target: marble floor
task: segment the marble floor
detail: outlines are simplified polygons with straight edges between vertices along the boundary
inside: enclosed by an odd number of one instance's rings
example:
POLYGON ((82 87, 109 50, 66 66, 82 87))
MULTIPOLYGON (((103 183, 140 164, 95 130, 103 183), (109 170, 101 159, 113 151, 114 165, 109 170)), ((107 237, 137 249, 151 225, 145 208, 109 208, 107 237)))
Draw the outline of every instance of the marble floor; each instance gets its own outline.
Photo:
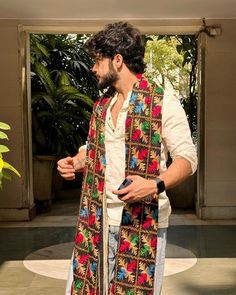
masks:
MULTIPOLYGON (((38 215, 32 222, 0 222, 0 295, 11 295, 15 294, 26 295, 64 295, 68 267, 73 245, 73 241, 78 205, 76 200, 54 202, 51 212, 38 215)), ((222 221, 224 220, 205 221, 198 220, 192 212, 174 211, 170 219, 170 226, 168 230, 168 239, 165 269, 165 274, 162 295, 236 295, 236 220, 222 221)))

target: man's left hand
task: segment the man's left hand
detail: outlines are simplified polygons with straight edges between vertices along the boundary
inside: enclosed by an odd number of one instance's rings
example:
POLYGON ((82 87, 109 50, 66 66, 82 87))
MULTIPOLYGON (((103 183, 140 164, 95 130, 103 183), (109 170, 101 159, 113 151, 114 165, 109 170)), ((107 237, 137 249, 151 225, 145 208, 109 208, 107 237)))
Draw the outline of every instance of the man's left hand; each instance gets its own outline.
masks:
POLYGON ((117 195, 120 199, 122 201, 129 203, 138 202, 146 198, 146 197, 154 195, 157 191, 156 182, 155 180, 147 179, 137 175, 129 175, 125 178, 131 179, 133 182, 128 186, 127 187, 120 190, 113 190, 112 192, 117 195), (118 196, 121 195, 125 195, 121 197, 118 196))

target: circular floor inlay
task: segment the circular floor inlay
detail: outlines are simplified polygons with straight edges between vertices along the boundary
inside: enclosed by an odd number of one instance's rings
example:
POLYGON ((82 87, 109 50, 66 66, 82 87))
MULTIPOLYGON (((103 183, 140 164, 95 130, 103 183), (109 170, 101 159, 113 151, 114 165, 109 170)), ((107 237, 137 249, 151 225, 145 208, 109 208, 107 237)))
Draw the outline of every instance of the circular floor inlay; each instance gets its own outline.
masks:
POLYGON ((70 264, 70 260, 72 253, 74 242, 68 243, 59 244, 44 248, 38 250, 28 255, 23 262, 24 266, 29 270, 35 273, 45 276, 58 279, 67 280, 68 272, 70 264))
MULTIPOLYGON (((62 244, 54 245, 49 247, 43 248, 34 252, 27 256, 23 262, 24 266, 29 270, 37 274, 57 279, 67 280, 68 272, 70 264, 70 259, 72 252, 73 247, 73 243, 64 243, 62 244)), ((165 271, 164 275, 167 276, 175 274, 186 270, 192 267, 197 263, 197 259, 192 252, 184 248, 177 246, 168 244, 167 251, 167 255, 169 251, 172 258, 166 258, 165 263, 165 271)))

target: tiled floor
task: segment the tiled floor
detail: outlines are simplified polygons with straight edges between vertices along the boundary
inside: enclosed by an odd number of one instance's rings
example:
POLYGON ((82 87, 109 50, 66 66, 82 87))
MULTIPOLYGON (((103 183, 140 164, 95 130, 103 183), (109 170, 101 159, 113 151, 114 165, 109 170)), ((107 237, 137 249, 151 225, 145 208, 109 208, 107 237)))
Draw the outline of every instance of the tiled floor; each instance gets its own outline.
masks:
MULTIPOLYGON (((0 223, 0 295, 11 295, 15 294, 26 295, 64 295, 67 271, 73 245, 74 228, 78 207, 74 200, 55 203, 51 212, 36 217, 32 222, 0 223)), ((162 295, 236 295, 236 221, 202 221, 197 219, 195 215, 190 212, 174 212, 171 217, 168 233, 168 240, 166 260, 166 267, 162 295)))

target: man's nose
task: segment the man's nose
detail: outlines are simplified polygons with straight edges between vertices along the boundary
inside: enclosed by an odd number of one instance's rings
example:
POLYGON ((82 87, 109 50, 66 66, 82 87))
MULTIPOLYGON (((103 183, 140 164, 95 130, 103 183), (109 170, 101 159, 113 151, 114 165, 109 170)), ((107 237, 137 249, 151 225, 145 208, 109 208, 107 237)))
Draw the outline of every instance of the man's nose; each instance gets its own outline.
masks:
POLYGON ((91 67, 92 72, 96 73, 97 70, 96 63, 95 63, 92 68, 91 67))

